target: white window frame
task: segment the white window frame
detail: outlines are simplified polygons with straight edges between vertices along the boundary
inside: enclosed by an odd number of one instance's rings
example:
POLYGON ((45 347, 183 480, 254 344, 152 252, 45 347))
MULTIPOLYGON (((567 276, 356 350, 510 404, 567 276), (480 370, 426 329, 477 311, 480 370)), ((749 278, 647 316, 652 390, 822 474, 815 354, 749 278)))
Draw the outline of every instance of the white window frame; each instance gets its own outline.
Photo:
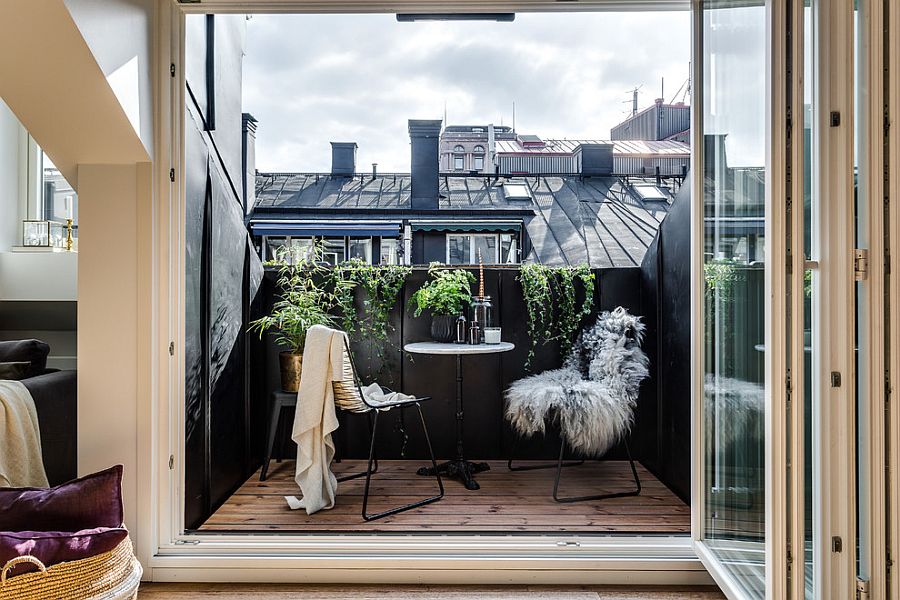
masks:
POLYGON ((465 236, 469 237, 469 263, 455 263, 462 265, 478 265, 478 259, 474 242, 476 238, 494 238, 495 242, 495 252, 492 260, 488 260, 484 257, 482 257, 483 264, 493 265, 500 264, 500 233, 462 232, 446 233, 445 239, 446 253, 446 264, 450 265, 450 237, 465 236))
MULTIPOLYGON (((597 584, 601 583, 710 584, 710 577, 691 550, 688 536, 618 536, 611 538, 572 534, 443 536, 439 535, 402 536, 321 534, 301 535, 214 535, 184 532, 183 515, 184 445, 184 278, 185 186, 183 176, 170 181, 169 169, 184 174, 184 12, 319 12, 322 4, 309 1, 274 0, 252 3, 247 0, 212 0, 200 4, 160 3, 157 8, 157 66, 154 86, 156 98, 154 161, 153 232, 146 289, 151 292, 153 334, 148 341, 150 403, 139 407, 137 439, 139 465, 137 476, 137 550, 147 576, 157 581, 304 581, 337 582, 389 581, 454 583, 464 571, 466 582, 501 583, 524 577, 535 583, 597 584), (175 77, 170 76, 169 64, 175 64, 175 77)), ((686 0, 583 0, 578 9, 619 10, 638 7, 687 8, 686 0)), ((465 11, 471 8, 462 0, 447 2, 401 2, 394 0, 366 6, 367 10, 405 11, 465 11)), ((548 0, 527 4, 530 10, 565 11, 573 7, 548 0)), ((336 0, 328 6, 333 12, 359 12, 359 2, 336 0)), ((491 3, 496 10, 516 11, 524 1, 500 0, 491 3)))
POLYGON ((518 254, 521 243, 518 234, 506 231, 500 231, 493 233, 456 231, 447 234, 444 238, 444 245, 446 246, 445 259, 446 264, 471 265, 478 265, 478 258, 475 253, 475 238, 479 237, 483 238, 487 238, 491 237, 496 238, 495 243, 495 250, 493 260, 488 260, 482 257, 484 264, 489 265, 500 265, 519 264, 522 262, 518 259, 513 263, 509 263, 503 260, 503 243, 502 236, 507 234, 512 236, 516 246, 516 254, 518 254), (450 238, 456 236, 469 236, 469 255, 472 262, 464 263, 450 263, 450 238))

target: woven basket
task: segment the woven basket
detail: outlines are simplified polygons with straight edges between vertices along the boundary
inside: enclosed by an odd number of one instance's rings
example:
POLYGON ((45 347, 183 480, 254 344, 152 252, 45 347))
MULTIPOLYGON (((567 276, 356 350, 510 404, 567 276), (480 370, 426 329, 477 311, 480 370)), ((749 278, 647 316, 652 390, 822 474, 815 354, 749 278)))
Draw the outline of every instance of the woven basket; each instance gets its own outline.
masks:
POLYGON ((89 558, 61 563, 47 568, 35 557, 26 555, 17 557, 7 562, 0 573, 0 600, 128 600, 136 598, 142 572, 141 565, 134 556, 131 539, 127 538, 111 551, 89 558), (9 577, 9 571, 18 564, 28 562, 37 566, 40 570, 13 577, 9 577))

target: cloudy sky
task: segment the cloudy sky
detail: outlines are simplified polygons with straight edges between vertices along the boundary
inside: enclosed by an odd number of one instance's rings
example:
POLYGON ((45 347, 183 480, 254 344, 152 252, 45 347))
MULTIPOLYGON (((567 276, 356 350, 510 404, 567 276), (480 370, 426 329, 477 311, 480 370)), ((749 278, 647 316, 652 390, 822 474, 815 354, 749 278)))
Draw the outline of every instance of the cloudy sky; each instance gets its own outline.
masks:
POLYGON ((255 15, 247 24, 243 109, 258 118, 257 166, 260 171, 328 171, 330 167, 330 141, 354 141, 359 144, 358 168, 365 172, 376 161, 381 172, 409 172, 408 118, 442 119, 446 108, 448 124, 512 124, 512 106, 515 101, 517 131, 552 138, 608 138, 610 128, 624 118, 630 109, 630 89, 640 85, 639 106, 644 109, 660 94, 661 79, 665 78, 665 96, 670 101, 688 77, 690 46, 689 12, 619 14, 615 13, 518 14, 514 22, 432 22, 398 23, 393 15, 255 15))

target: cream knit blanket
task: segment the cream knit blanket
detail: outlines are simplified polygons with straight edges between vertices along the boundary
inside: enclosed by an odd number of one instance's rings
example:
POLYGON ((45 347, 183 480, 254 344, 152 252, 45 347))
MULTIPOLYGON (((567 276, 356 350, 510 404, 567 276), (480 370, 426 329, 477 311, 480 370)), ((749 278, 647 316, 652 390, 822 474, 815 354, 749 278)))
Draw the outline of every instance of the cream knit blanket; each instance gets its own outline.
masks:
POLYGON ((338 427, 332 383, 343 378, 343 356, 345 333, 318 325, 309 329, 306 339, 292 438, 298 445, 295 480, 302 493, 302 500, 292 496, 286 499, 291 509, 305 509, 308 514, 333 507, 337 490, 337 481, 330 468, 335 452, 332 434, 338 427))
POLYGON ((40 434, 36 409, 30 393, 20 381, 0 380, 0 487, 49 487, 42 459, 40 434))

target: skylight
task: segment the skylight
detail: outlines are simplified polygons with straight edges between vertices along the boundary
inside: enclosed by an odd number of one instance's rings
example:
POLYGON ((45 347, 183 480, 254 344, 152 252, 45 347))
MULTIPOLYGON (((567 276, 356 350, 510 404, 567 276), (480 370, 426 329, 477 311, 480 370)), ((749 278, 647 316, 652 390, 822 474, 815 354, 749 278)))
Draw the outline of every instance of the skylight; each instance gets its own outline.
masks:
POLYGON ((504 195, 505 199, 510 200, 531 200, 531 196, 530 191, 527 185, 519 183, 507 183, 503 185, 504 195))
POLYGON ((633 189, 643 201, 668 201, 668 197, 659 187, 652 185, 635 185, 633 189))

